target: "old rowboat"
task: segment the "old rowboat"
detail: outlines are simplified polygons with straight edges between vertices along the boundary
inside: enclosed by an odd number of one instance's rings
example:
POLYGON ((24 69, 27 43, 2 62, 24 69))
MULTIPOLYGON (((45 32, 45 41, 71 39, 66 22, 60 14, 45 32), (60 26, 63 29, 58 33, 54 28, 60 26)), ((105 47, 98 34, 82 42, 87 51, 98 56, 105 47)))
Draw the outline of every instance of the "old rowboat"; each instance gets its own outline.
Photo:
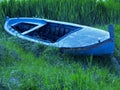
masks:
POLYGON ((23 39, 37 43, 39 43, 45 45, 56 47, 61 49, 63 52, 75 54, 83 54, 98 55, 109 54, 113 54, 114 50, 114 33, 113 29, 114 29, 112 25, 109 25, 109 32, 107 31, 94 28, 86 26, 76 24, 65 22, 51 20, 36 18, 20 17, 22 18, 7 18, 5 24, 4 23, 4 28, 8 33, 12 35, 20 38, 23 39))

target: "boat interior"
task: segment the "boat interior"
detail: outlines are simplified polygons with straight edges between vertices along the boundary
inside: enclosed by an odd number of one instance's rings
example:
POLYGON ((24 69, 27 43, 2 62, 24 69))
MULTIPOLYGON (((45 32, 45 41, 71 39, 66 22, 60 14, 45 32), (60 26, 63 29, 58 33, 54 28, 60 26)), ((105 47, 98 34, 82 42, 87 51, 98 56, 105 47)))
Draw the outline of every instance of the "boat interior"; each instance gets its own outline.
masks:
POLYGON ((38 25, 30 23, 20 22, 22 23, 18 23, 12 26, 13 29, 24 35, 29 36, 33 38, 40 39, 46 41, 50 41, 48 42, 54 43, 66 35, 68 35, 68 34, 76 31, 82 29, 82 28, 74 26, 67 25, 55 23, 47 22, 46 24, 42 25, 39 27, 38 25))

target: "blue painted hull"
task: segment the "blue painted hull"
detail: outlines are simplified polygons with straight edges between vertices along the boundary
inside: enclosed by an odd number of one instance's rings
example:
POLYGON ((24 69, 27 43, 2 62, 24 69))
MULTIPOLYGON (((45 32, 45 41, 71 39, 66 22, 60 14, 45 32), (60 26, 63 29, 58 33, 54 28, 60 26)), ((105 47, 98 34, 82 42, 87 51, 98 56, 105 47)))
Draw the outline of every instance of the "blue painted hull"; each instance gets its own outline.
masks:
POLYGON ((76 48, 72 49, 68 48, 63 48, 63 52, 66 53, 72 54, 76 54, 79 55, 77 54, 86 55, 108 55, 109 54, 110 55, 114 53, 114 46, 115 48, 113 41, 109 40, 108 42, 101 45, 93 46, 90 48, 86 47, 82 48, 76 48))
POLYGON ((44 45, 56 47, 61 49, 63 52, 68 53, 77 54, 94 55, 113 54, 114 52, 114 29, 112 25, 109 26, 109 32, 102 30, 86 26, 76 24, 65 22, 51 20, 35 18, 7 18, 6 23, 5 21, 4 29, 10 34, 14 36, 16 36, 22 39, 23 39, 37 43, 43 44, 44 45))

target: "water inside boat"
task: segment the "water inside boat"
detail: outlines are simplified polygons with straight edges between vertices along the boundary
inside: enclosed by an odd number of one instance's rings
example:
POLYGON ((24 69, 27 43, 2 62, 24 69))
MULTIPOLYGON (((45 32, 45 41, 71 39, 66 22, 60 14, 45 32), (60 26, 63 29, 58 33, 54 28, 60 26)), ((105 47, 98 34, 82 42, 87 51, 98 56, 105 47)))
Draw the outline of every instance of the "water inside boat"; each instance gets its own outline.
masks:
MULTIPOLYGON (((53 43, 57 41, 62 37, 68 34, 81 29, 83 28, 67 25, 54 23, 47 22, 49 23, 47 23, 41 27, 37 28, 35 28, 37 29, 33 31, 26 34, 28 36, 33 37, 31 38, 41 39, 49 41, 53 43)), ((24 33, 26 31, 36 27, 38 25, 34 24, 21 22, 22 23, 19 23, 15 25, 14 25, 11 27, 20 33, 24 33)))

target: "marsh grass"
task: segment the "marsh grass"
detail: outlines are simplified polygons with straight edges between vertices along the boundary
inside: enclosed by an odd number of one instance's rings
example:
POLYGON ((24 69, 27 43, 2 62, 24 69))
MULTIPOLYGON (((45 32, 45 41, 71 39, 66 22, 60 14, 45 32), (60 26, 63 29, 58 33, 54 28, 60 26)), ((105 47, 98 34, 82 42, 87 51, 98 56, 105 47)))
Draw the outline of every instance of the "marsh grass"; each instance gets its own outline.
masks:
POLYGON ((119 1, 109 0, 104 1, 100 0, 99 1, 93 0, 78 0, 59 0, 61 1, 55 0, 8 0, 3 0, 5 1, 1 2, 1 10, 2 16, 19 17, 36 17, 47 18, 57 20, 73 22, 81 24, 91 25, 96 24, 103 24, 116 23, 120 22, 120 3, 119 1))
MULTIPOLYGON (((32 52, 28 52, 24 51, 25 46, 23 49, 20 45, 14 43, 14 38, 12 43, 12 41, 0 41, 5 49, 5 58, 1 58, 0 63, 0 71, 1 69, 0 78, 0 82, 6 88, 13 89, 17 89, 22 90, 20 89, 36 90, 41 89, 46 90, 50 89, 54 90, 58 89, 62 89, 66 90, 71 89, 69 90, 78 89, 84 89, 89 90, 89 89, 93 90, 100 89, 106 90, 107 89, 120 89, 119 85, 120 80, 118 76, 116 74, 115 76, 115 71, 109 71, 111 70, 109 66, 112 64, 108 62, 107 64, 108 60, 105 61, 104 56, 103 59, 104 59, 105 63, 102 62, 102 61, 97 59, 97 58, 101 59, 103 58, 97 57, 89 56, 87 57, 66 55, 58 52, 57 49, 49 47, 43 50, 42 55, 38 57, 35 56, 32 52), (17 57, 18 58, 13 58, 13 56, 17 57), (96 61, 96 64, 92 63, 96 61), (12 52, 12 55, 11 54, 10 52, 12 52), (101 61, 101 64, 100 66, 100 62, 101 61), (18 59, 19 56, 20 59, 18 59)), ((39 46, 42 47, 44 46, 39 46)))
POLYGON ((0 69, 1 73, 0 74, 0 81, 1 85, 5 88, 21 90, 21 89, 36 90, 42 89, 45 90, 54 90, 58 89, 69 90, 78 89, 95 90, 104 89, 102 90, 110 89, 120 90, 119 84, 120 80, 119 75, 116 75, 117 73, 112 65, 109 58, 104 57, 84 56, 69 55, 60 53, 58 49, 50 47, 44 47, 43 45, 39 45, 37 44, 32 46, 31 42, 24 41, 20 41, 16 43, 15 42, 20 39, 12 38, 9 40, 4 38, 0 41, 1 45, 0 43, 1 48, 0 49, 2 53, 0 53, 0 55, 5 55, 1 57, 0 58, 0 69), (37 51, 31 52, 34 50, 33 46, 38 47, 41 54, 40 54, 36 56, 37 51), (28 44, 26 46, 26 43, 30 43, 28 44))
POLYGON ((107 56, 82 56, 84 55, 79 56, 67 54, 60 53, 58 49, 52 47, 48 47, 19 39, 12 37, 5 32, 4 33, 3 26, 6 16, 15 17, 39 17, 52 19, 72 22, 89 25, 95 25, 97 24, 96 28, 107 29, 107 24, 112 23, 119 23, 115 25, 115 41, 116 47, 114 55, 118 58, 120 58, 120 45, 119 41, 120 35, 119 36, 120 30, 120 24, 119 26, 120 18, 120 2, 116 0, 106 0, 106 3, 101 0, 97 3, 96 0, 40 0, 5 0, 0 3, 0 89, 5 90, 3 89, 9 90, 7 89, 14 90, 54 90, 58 89, 59 90, 111 90, 120 90, 120 78, 118 72, 113 65, 109 57, 107 56), (100 26, 100 24, 106 24, 106 26, 100 26))

